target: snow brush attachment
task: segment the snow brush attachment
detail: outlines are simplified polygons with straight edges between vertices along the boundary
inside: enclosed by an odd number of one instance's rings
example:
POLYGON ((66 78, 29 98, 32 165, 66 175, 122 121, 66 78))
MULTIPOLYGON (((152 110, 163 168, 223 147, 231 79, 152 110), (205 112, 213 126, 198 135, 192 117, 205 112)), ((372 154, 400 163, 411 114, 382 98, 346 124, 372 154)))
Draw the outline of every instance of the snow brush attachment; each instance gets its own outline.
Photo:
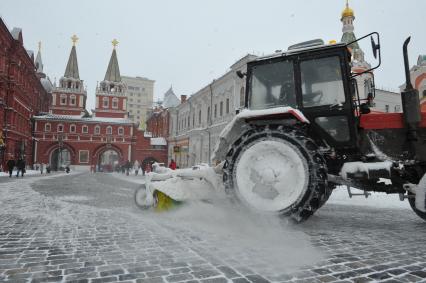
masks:
POLYGON ((170 210, 178 206, 181 202, 174 200, 164 193, 160 191, 156 190, 155 190, 153 194, 154 198, 154 202, 153 206, 155 211, 158 212, 162 212, 170 210))

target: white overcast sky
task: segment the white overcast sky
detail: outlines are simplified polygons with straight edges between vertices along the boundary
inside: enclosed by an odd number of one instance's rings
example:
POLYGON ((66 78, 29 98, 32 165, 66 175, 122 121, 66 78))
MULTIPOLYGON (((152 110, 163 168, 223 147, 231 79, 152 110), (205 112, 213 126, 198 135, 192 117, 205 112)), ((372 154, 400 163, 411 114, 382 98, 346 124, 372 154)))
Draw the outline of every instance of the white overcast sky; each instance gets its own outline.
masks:
MULTIPOLYGON (((42 41, 42 53, 45 71, 51 79, 60 78, 64 73, 71 46, 70 37, 75 33, 80 38, 77 48, 80 78, 84 80, 88 91, 88 109, 93 109, 96 82, 101 81, 104 77, 112 49, 111 40, 116 37, 120 43, 117 49, 121 75, 140 76, 155 80, 154 99, 161 97, 171 84, 177 95, 185 94, 190 95, 226 72, 233 63, 248 53, 259 55, 270 53, 278 49, 286 49, 291 44, 316 38, 339 41, 342 35, 340 17, 345 5, 345 0, 276 0, 272 1, 230 0, 201 1, 197 0, 162 0, 142 1, 78 0, 68 1, 46 0, 0 0, 0 14, 10 29, 14 27, 22 27, 25 47, 36 52, 38 41, 42 41)), ((383 64, 375 73, 377 86, 395 90, 404 82, 402 43, 408 35, 413 36, 409 48, 411 65, 415 64, 418 54, 426 54, 426 0, 391 1, 387 0, 350 0, 350 5, 355 11, 355 33, 358 37, 376 30, 381 34, 383 64)), ((366 53, 370 47, 365 43, 363 48, 366 53)))

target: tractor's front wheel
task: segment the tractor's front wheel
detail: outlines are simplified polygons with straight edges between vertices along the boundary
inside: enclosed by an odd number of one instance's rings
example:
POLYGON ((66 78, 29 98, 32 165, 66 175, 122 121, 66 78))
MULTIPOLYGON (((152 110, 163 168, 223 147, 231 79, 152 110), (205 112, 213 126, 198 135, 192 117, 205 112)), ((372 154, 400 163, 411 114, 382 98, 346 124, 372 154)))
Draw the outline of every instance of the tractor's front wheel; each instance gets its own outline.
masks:
POLYGON ((224 182, 226 190, 236 195, 241 201, 249 206, 261 211, 290 215, 297 221, 303 221, 313 214, 317 209, 323 205, 330 195, 331 191, 327 184, 327 170, 325 161, 318 149, 317 145, 300 130, 277 127, 273 128, 267 127, 253 127, 242 135, 234 144, 228 153, 224 168, 224 182))

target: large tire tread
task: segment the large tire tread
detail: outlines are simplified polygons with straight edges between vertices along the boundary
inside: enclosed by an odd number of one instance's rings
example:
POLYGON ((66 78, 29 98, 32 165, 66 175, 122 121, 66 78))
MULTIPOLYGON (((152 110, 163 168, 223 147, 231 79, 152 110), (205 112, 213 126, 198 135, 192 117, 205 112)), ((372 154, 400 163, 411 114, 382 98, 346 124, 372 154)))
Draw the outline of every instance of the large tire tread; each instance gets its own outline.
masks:
POLYGON ((235 163, 241 151, 252 142, 260 139, 275 138, 283 139, 291 143, 297 147, 307 161, 309 172, 309 183, 305 194, 298 203, 293 204, 289 209, 279 211, 280 215, 291 216, 297 223, 305 220, 309 217, 327 201, 332 191, 332 187, 327 184, 327 172, 326 161, 318 150, 318 147, 313 140, 307 137, 303 128, 291 128, 278 125, 271 125, 269 126, 252 126, 245 132, 241 136, 229 149, 225 161, 223 179, 225 187, 227 193, 237 197, 234 187, 233 180, 233 174, 235 163))

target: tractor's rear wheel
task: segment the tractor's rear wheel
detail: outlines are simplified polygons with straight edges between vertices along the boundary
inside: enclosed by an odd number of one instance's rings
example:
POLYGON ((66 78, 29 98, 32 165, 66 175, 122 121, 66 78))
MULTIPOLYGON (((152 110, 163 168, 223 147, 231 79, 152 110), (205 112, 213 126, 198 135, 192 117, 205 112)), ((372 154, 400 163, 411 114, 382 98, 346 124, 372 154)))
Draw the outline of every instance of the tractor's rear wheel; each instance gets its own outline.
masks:
POLYGON ((426 213, 417 209, 415 203, 415 198, 413 194, 412 193, 409 193, 407 194, 412 197, 408 198, 408 199, 410 206, 415 213, 421 218, 426 221, 426 213))
POLYGON ((258 210, 292 216, 298 222, 305 220, 324 204, 332 192, 327 183, 327 170, 325 160, 318 151, 318 146, 300 130, 278 126, 276 127, 253 127, 242 135, 234 144, 228 153, 224 167, 224 182, 226 190, 234 195, 245 204, 258 210))

